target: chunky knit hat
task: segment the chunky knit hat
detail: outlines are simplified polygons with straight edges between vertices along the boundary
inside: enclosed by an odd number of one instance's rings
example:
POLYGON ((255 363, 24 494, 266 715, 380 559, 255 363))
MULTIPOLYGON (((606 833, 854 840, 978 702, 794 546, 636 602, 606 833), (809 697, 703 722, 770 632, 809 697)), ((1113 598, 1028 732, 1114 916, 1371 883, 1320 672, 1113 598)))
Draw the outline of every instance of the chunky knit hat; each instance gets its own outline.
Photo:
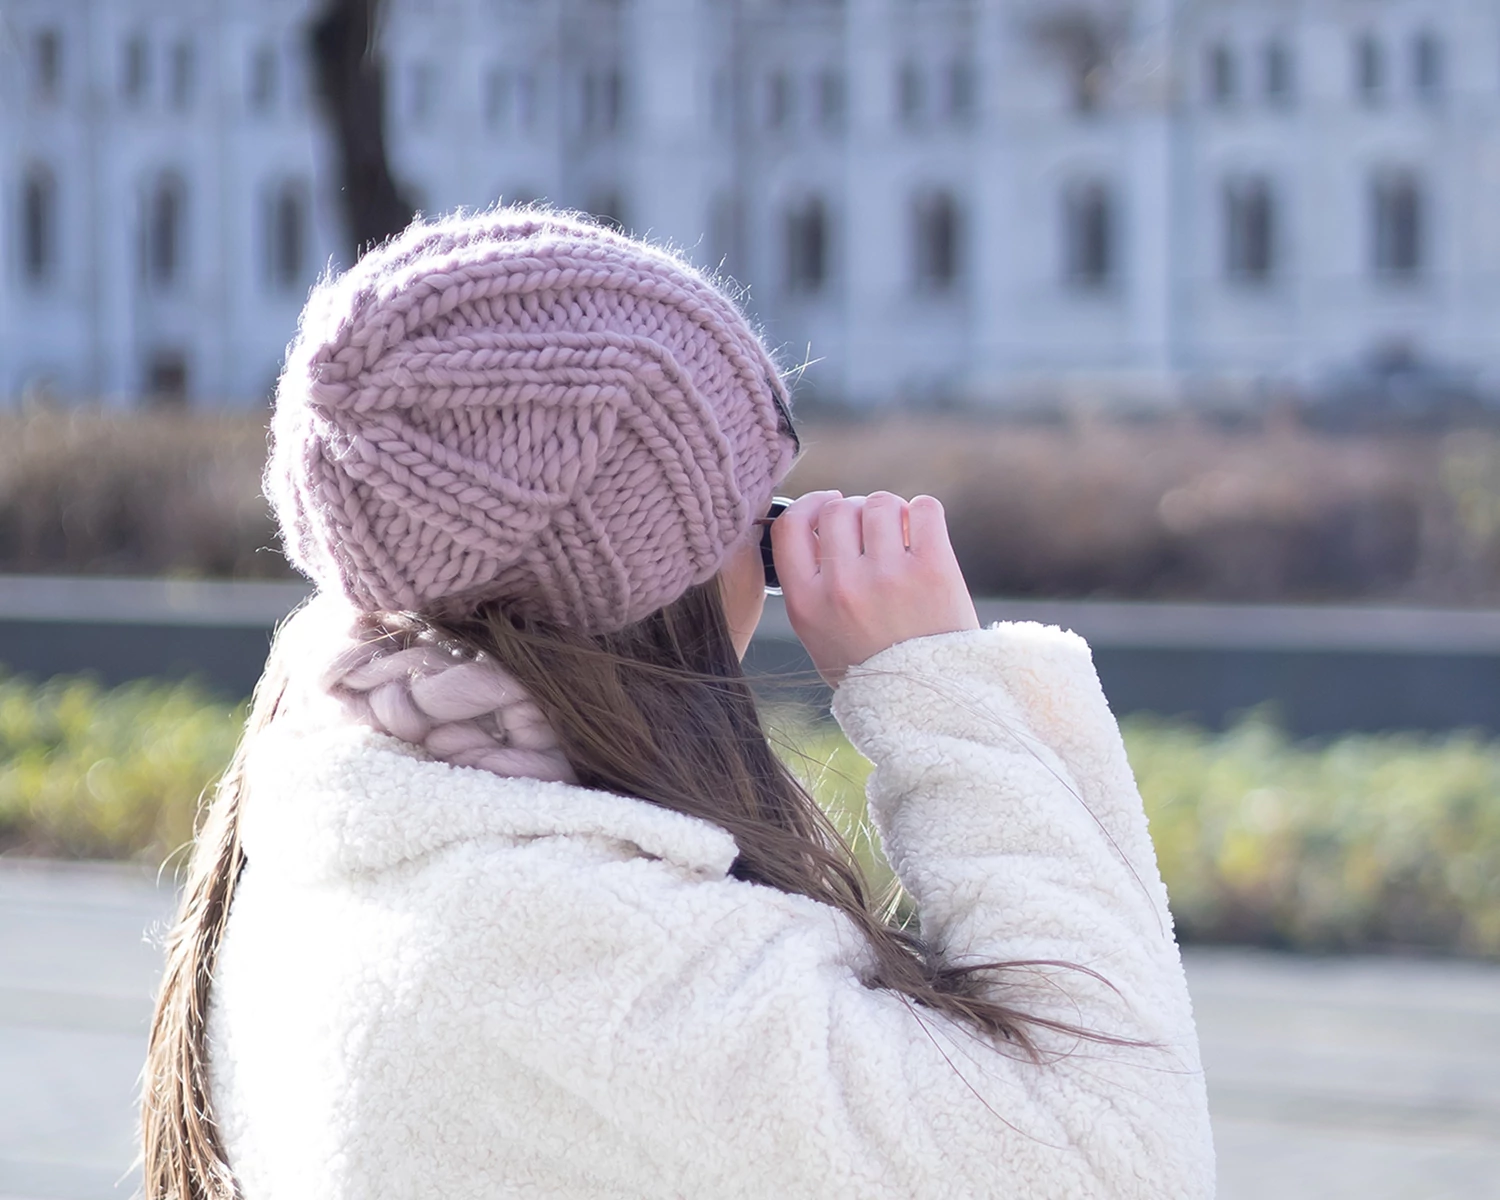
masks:
POLYGON ((764 509, 795 454, 783 384, 767 351, 733 303, 691 266, 670 254, 564 214, 503 209, 415 225, 312 293, 278 384, 266 485, 290 559, 325 592, 341 593, 363 610, 454 614, 491 600, 592 632, 617 630, 650 614, 714 574, 764 509))

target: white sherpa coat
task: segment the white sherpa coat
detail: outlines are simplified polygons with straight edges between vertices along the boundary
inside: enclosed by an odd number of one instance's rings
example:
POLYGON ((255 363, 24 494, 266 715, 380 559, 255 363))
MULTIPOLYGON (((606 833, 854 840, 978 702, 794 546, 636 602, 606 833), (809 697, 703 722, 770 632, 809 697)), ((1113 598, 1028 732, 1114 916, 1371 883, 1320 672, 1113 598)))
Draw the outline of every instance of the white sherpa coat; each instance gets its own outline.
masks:
POLYGON ((1051 966, 1015 969, 1006 993, 1025 1009, 1152 1045, 1121 1047, 1048 1034, 1041 1064, 860 981, 870 959, 846 918, 821 904, 728 877, 737 847, 721 829, 632 798, 431 763, 390 739, 346 728, 274 727, 253 748, 242 834, 248 859, 214 980, 210 1035, 213 1105, 245 1200, 492 1200, 499 1197, 652 1198, 1202 1198, 1213 1195, 1213 1155, 1195 1033, 1165 897, 1127 760, 1082 640, 1054 629, 1017 625, 908 641, 877 655, 838 689, 834 713, 874 766, 870 808, 891 860, 920 907, 923 928, 957 958, 1061 961, 1099 974, 1051 966))

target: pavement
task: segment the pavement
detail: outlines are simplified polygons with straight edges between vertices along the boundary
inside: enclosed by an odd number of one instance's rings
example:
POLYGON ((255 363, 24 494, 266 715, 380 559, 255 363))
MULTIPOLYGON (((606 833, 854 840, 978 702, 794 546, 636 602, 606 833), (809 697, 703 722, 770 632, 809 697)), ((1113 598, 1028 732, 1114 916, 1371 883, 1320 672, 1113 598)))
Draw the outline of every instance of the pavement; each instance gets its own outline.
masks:
MULTIPOLYGON (((1223 1200, 1492 1200, 1500 1200, 1500 965, 1388 958, 1316 959, 1246 951, 1197 949, 1186 955, 1209 1083, 1223 1200)), ((0 1200, 123 1200, 135 1191, 134 1096, 160 953, 153 941, 171 909, 171 889, 128 867, 0 860, 0 1200)))

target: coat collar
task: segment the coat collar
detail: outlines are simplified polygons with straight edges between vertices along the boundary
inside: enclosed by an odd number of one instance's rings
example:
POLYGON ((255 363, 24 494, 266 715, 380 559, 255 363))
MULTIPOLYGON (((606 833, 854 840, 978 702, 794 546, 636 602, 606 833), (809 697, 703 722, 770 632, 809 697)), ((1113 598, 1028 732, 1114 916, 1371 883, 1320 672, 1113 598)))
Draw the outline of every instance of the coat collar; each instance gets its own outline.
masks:
POLYGON ((663 859, 704 877, 724 877, 738 852, 732 836, 713 824, 635 799, 564 783, 497 776, 486 771, 432 761, 407 744, 370 730, 336 724, 307 729, 279 722, 255 735, 246 757, 247 792, 241 818, 242 841, 249 859, 279 872, 315 879, 374 872, 423 857, 457 842, 480 839, 516 843, 540 837, 598 837, 630 844, 644 856, 663 859))

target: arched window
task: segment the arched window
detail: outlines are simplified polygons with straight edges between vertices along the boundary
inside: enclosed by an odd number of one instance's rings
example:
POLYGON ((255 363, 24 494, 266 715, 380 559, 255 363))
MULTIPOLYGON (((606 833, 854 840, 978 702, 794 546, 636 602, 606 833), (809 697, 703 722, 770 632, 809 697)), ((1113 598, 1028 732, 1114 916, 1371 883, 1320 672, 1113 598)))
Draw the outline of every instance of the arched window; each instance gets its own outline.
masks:
POLYGON ((156 288, 169 289, 179 282, 185 267, 185 185, 176 174, 165 174, 157 181, 147 199, 144 232, 144 265, 147 282, 156 288))
POLYGON ((144 101, 150 84, 149 71, 149 48, 145 36, 137 32, 129 37, 124 45, 121 86, 123 97, 129 104, 138 105, 144 101))
POLYGON ((1227 44, 1217 43, 1208 48, 1206 59, 1206 90, 1209 101, 1218 106, 1226 106, 1232 104, 1236 98, 1238 86, 1236 63, 1232 50, 1227 44))
POLYGON ((601 123, 604 133, 617 133, 622 127, 625 115, 625 83, 623 71, 618 67, 611 67, 601 75, 601 123))
POLYGON ((54 28, 43 28, 34 33, 31 45, 31 80, 33 98, 42 103, 53 103, 61 98, 63 82, 63 49, 61 32, 54 28))
POLYGON ((27 171, 22 182, 20 210, 20 255, 22 275, 27 283, 34 286, 44 284, 52 278, 55 271, 57 250, 56 223, 57 190, 55 178, 50 170, 42 166, 34 166, 27 171))
POLYGON ((834 130, 842 126, 845 118, 847 102, 845 78, 841 71, 833 67, 825 67, 819 73, 817 80, 818 123, 825 129, 834 130))
POLYGON ((898 119, 905 124, 914 124, 921 119, 924 107, 924 90, 921 70, 915 62, 907 61, 899 67, 897 79, 896 107, 898 119))
POLYGON ((1372 265, 1377 275, 1393 281, 1409 281, 1419 276, 1424 268, 1424 204, 1421 186, 1413 174, 1403 171, 1377 173, 1371 184, 1372 229, 1372 265))
POLYGON ((948 118, 955 123, 966 123, 974 117, 977 107, 977 74, 973 60, 965 55, 952 60, 948 66, 946 80, 947 87, 946 106, 948 118))
POLYGON ((280 291, 296 290, 304 282, 307 272, 309 222, 305 186, 290 181, 276 189, 269 198, 266 233, 267 275, 273 288, 280 291))
POLYGON ((1065 279, 1078 287, 1095 288, 1107 286, 1115 276, 1116 238, 1114 206, 1109 188, 1101 181, 1088 181, 1071 185, 1065 189, 1063 199, 1063 259, 1065 279))
POLYGON ((1249 283, 1263 283, 1271 277, 1275 266, 1275 204, 1269 183, 1265 178, 1252 176, 1228 181, 1223 189, 1225 271, 1232 280, 1249 283))
POLYGON ((581 129, 586 133, 612 134, 618 132, 623 122, 625 98, 625 84, 623 72, 617 66, 586 71, 581 78, 581 129))
POLYGON ((278 82, 278 64, 276 47, 269 44, 261 44, 254 49, 250 59, 247 84, 247 101, 249 109, 256 113, 267 113, 275 104, 278 82))
POLYGON ((193 44, 187 40, 181 40, 172 47, 169 63, 168 99, 175 110, 184 111, 191 105, 195 82, 195 61, 193 44))
POLYGON ((804 294, 816 294, 824 288, 828 278, 829 236, 827 212, 821 199, 813 197, 788 209, 784 217, 785 278, 788 292, 804 294))
POLYGON ((1441 96, 1444 86, 1444 56, 1442 43, 1432 31, 1423 31, 1417 34, 1412 44, 1412 76, 1414 89, 1419 97, 1428 101, 1434 101, 1441 96))
POLYGON ((1291 51, 1287 44, 1280 39, 1274 39, 1265 46, 1263 54, 1263 88, 1266 99, 1272 104, 1285 105, 1292 101, 1295 86, 1293 61, 1291 51))
POLYGON ((786 128, 791 123, 793 99, 791 78, 786 71, 778 69, 770 73, 765 82, 765 124, 768 129, 779 130, 786 128))
POLYGON ((1360 99, 1367 104, 1377 103, 1381 99, 1385 83, 1385 64, 1383 47, 1374 35, 1367 33, 1356 39, 1354 50, 1354 67, 1356 91, 1360 99))
POLYGON ((944 190, 920 194, 913 203, 912 216, 914 279, 919 290, 934 292, 951 291, 959 282, 962 266, 962 223, 958 206, 953 196, 944 190))

